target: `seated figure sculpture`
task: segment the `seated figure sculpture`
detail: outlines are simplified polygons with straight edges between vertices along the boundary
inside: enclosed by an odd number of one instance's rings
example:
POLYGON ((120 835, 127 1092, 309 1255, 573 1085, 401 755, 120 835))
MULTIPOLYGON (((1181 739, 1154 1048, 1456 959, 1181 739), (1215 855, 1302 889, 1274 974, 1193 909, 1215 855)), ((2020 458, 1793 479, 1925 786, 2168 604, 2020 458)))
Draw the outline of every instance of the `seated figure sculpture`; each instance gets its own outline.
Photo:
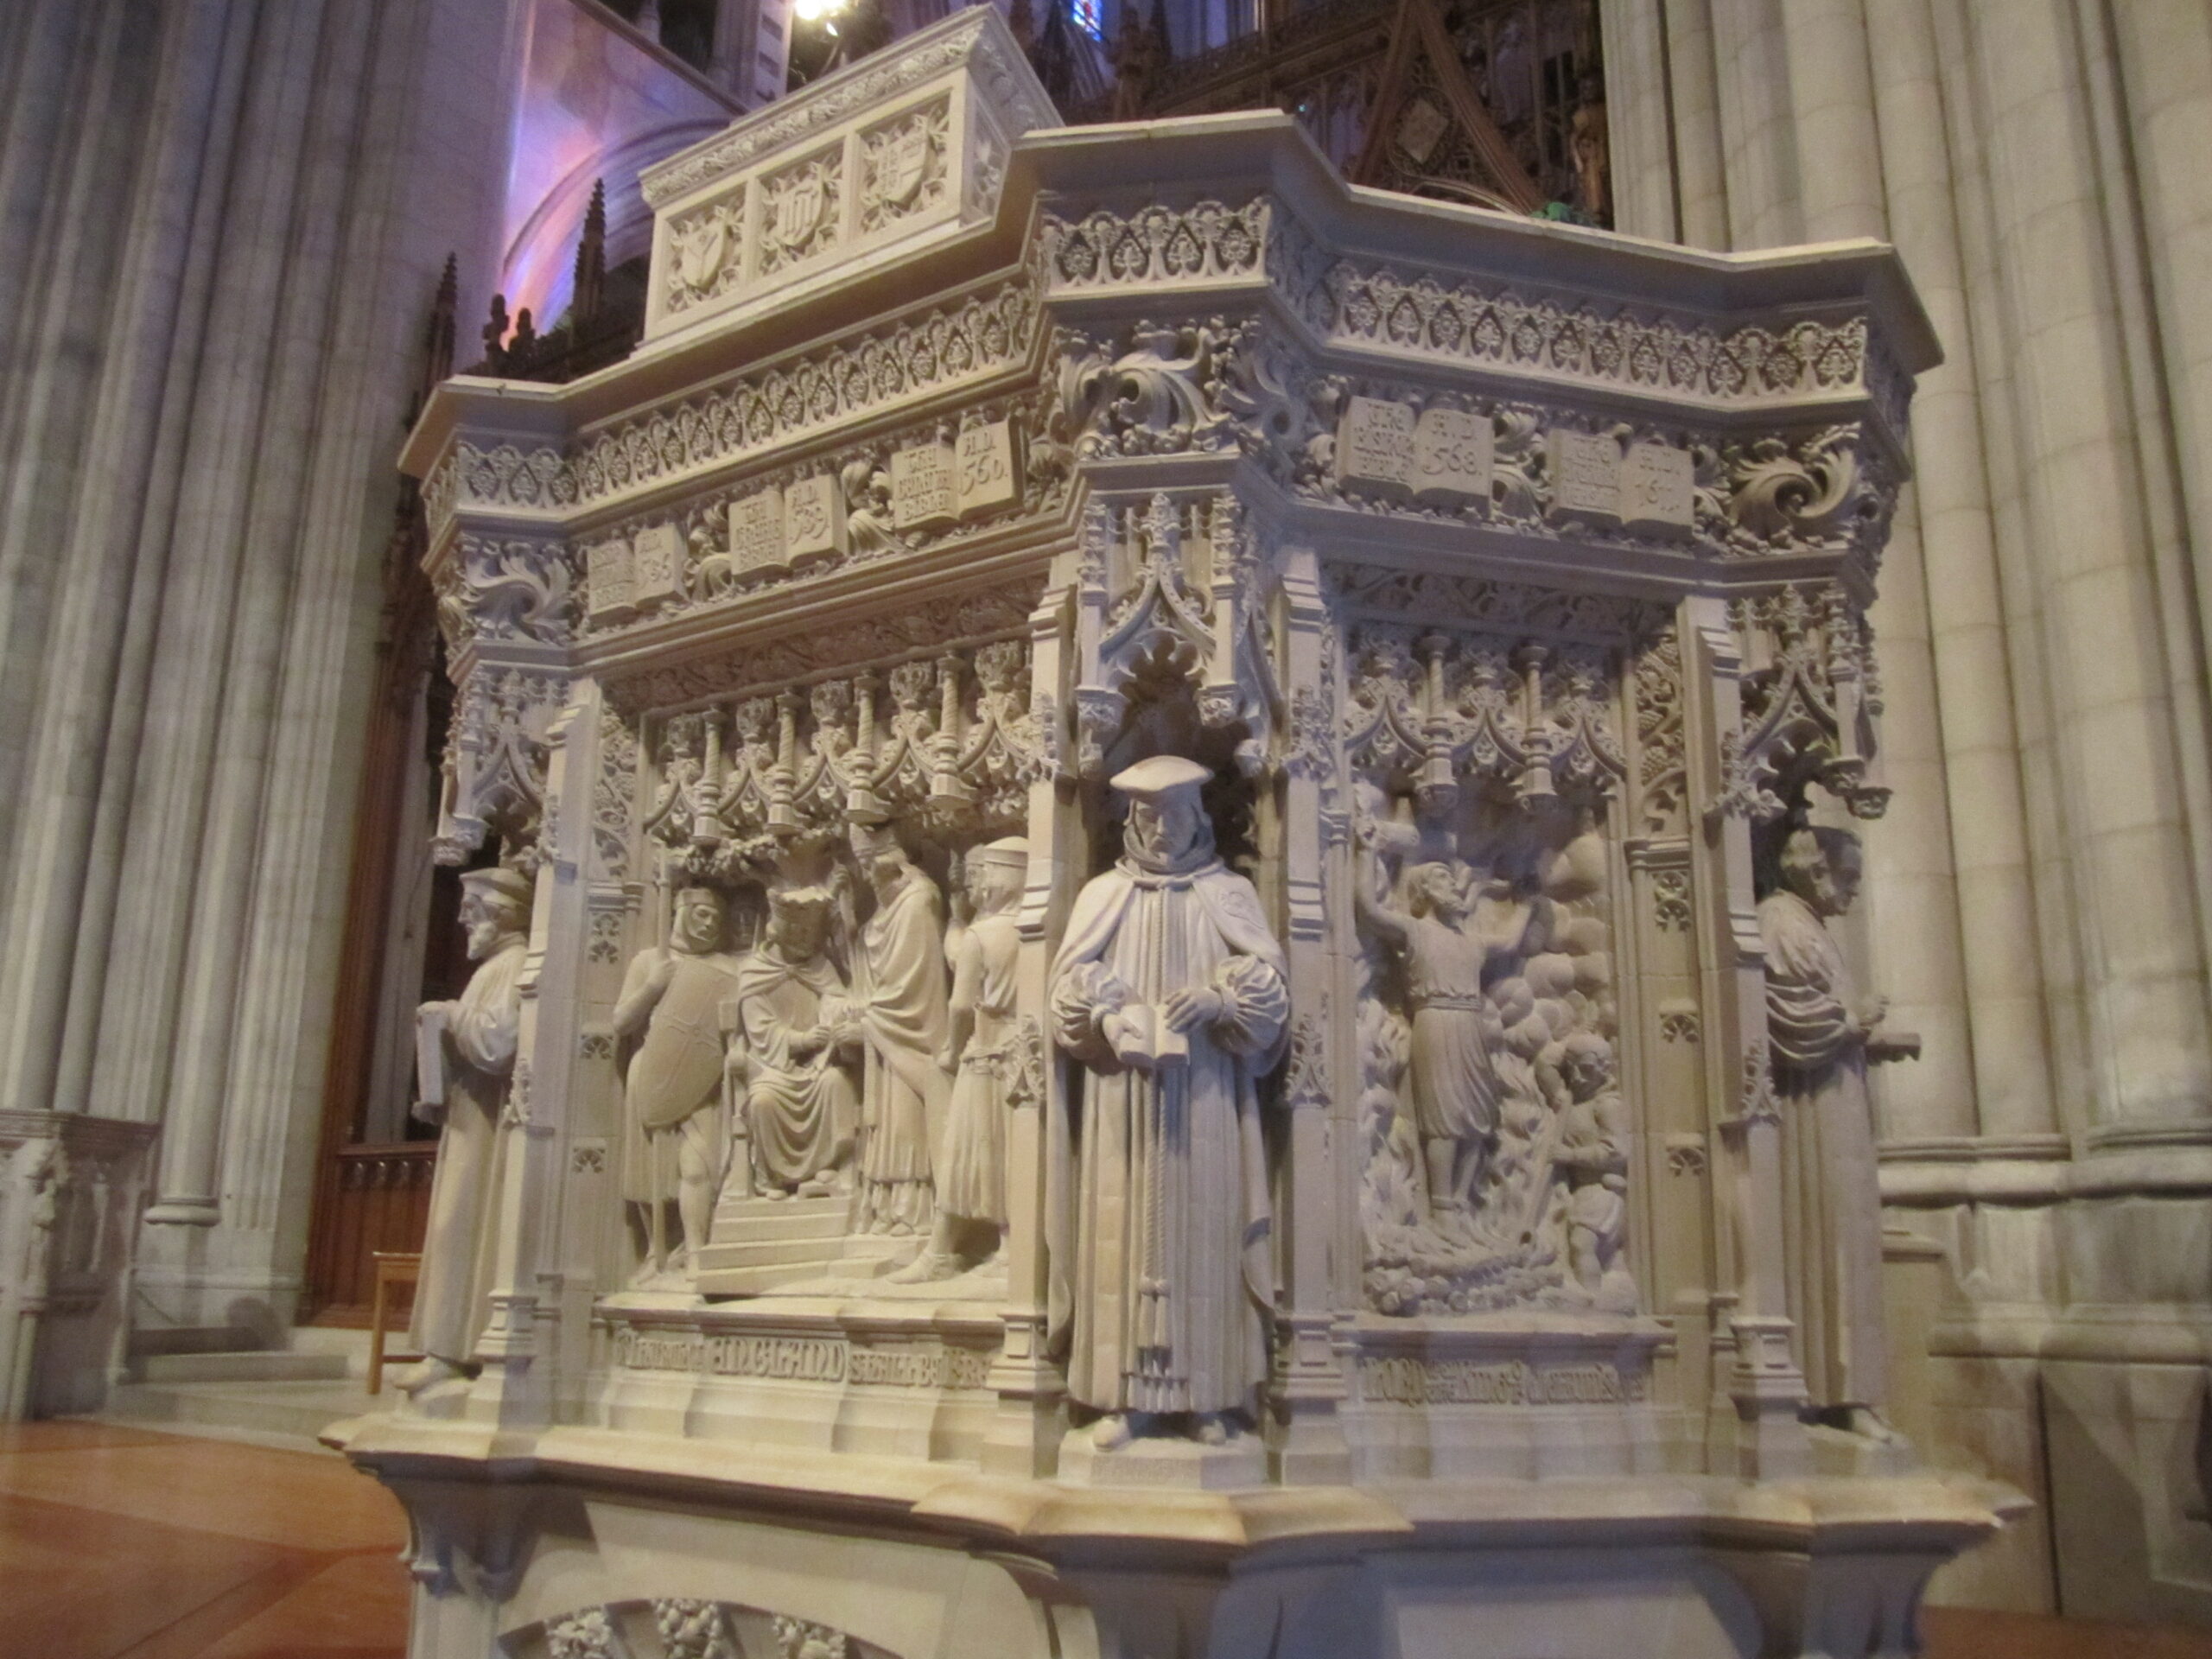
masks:
POLYGON ((831 894, 822 887, 784 887, 770 892, 764 938, 740 966, 731 995, 722 1006, 722 1023, 731 1039, 724 1067, 727 1084, 747 1145, 732 1173, 741 1195, 819 1197, 849 1189, 860 1100, 849 1066, 859 1043, 848 984, 826 951, 831 894))

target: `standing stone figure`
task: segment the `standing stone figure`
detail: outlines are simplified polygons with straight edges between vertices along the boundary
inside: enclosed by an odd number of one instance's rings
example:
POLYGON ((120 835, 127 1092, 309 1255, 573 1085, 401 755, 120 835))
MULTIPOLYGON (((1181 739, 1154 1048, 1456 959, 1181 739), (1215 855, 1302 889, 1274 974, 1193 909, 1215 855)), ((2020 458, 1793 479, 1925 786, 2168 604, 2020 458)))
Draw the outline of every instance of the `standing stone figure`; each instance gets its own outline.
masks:
POLYGON ((1052 973, 1051 1010, 1057 1043, 1083 1065, 1070 1123, 1057 1120, 1049 1199, 1054 1333, 1069 1335, 1068 1388, 1073 1401, 1101 1414, 1092 1433, 1100 1449, 1113 1449, 1174 1414, 1204 1443, 1225 1441, 1266 1374, 1266 1316, 1272 1301, 1268 1188, 1255 1084, 1282 1057, 1290 1009, 1285 958, 1249 881, 1221 863, 1198 793, 1207 770, 1189 760, 1164 755, 1136 764, 1111 780, 1130 800, 1122 860, 1081 890, 1052 973))
POLYGON ((875 897, 875 909, 861 932, 856 990, 866 1051, 856 1230, 905 1236, 930 1229, 932 1211, 931 1147, 949 1107, 951 1084, 940 1059, 949 1030, 942 901, 934 881, 910 861, 892 828, 855 824, 850 830, 851 846, 875 897))
POLYGON ((1006 1158, 1010 1092, 1020 1066, 1016 1014, 1020 933, 1014 912, 1027 880, 1027 842, 1010 836, 974 851, 967 857, 966 886, 975 918, 951 950, 953 980, 949 1007, 949 1032, 941 1061, 955 1079, 935 1166, 936 1220, 929 1247, 912 1264, 891 1276, 895 1281, 913 1282, 949 1277, 963 1269, 961 1233, 988 1232, 984 1266, 996 1257, 1007 1221, 1006 1158))
POLYGON ((1812 1406, 1821 1420, 1879 1440, 1894 1438, 1879 1413, 1885 1395, 1885 1358, 1880 1296, 1881 1230, 1874 1128, 1866 1075, 1866 1062, 1917 1054, 1917 1039, 1878 1035, 1886 1002, 1858 994, 1827 920, 1847 913, 1856 895, 1863 868, 1858 839, 1846 830, 1799 826, 1789 831, 1780 858, 1780 886, 1759 902, 1758 918, 1766 960, 1767 1027, 1782 1121, 1786 1283, 1812 1406))
POLYGON ((1490 1019, 1484 976, 1496 963, 1539 950, 1545 906, 1523 903, 1478 909, 1468 890, 1469 872, 1454 863, 1438 861, 1417 865, 1407 876, 1408 908, 1400 912, 1382 900, 1370 853, 1355 890, 1359 918, 1397 952, 1405 963, 1411 1015, 1410 1090, 1424 1157, 1429 1210, 1434 1218, 1466 1216, 1498 1137, 1500 1084, 1485 1037, 1490 1019))
POLYGON ((724 950, 726 912, 721 894, 705 887, 686 887, 675 895, 675 912, 668 944, 642 951, 632 960, 612 1020, 619 1037, 640 1040, 626 1074, 625 1198, 643 1209, 646 1249, 640 1283, 692 1261, 707 1241, 714 1205, 727 1155, 727 1134, 721 1106, 724 1065, 718 1009, 737 983, 739 963, 724 950), (667 1210, 675 1201, 682 1231, 682 1253, 672 1262, 667 1240, 667 1210))
POLYGON ((746 1141, 740 1192, 773 1199, 830 1196, 849 1173, 859 1116, 859 1099, 844 1060, 856 1043, 849 987, 824 948, 832 899, 827 889, 817 887, 772 888, 761 940, 740 964, 721 1020, 733 1039, 725 1064, 728 1084, 746 1141))
POLYGON ((516 870, 496 868, 464 873, 460 916, 469 957, 479 964, 458 1000, 423 1004, 417 1014, 422 1073, 418 1117, 442 1126, 419 1283, 410 1323, 410 1341, 425 1357, 397 1380, 410 1395, 467 1372, 477 1335, 486 1317, 493 1267, 490 1225, 494 1211, 500 1119, 517 1055, 522 975, 532 894, 531 882, 516 870))

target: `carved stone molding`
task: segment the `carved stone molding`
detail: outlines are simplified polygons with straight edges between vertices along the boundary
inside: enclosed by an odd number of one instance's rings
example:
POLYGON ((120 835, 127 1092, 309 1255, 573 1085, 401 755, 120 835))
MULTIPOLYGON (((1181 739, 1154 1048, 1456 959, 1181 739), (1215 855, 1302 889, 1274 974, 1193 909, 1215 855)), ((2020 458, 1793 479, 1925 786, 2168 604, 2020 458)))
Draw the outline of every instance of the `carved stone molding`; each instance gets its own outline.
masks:
POLYGON ((779 633, 771 644, 738 648, 704 660, 666 666, 621 664, 607 673, 605 687, 619 709, 630 712, 680 708, 763 689, 772 689, 865 664, 892 664, 904 658, 1027 633, 1042 582, 1036 579, 1006 583, 988 591, 922 601, 892 614, 858 618, 814 632, 779 633))

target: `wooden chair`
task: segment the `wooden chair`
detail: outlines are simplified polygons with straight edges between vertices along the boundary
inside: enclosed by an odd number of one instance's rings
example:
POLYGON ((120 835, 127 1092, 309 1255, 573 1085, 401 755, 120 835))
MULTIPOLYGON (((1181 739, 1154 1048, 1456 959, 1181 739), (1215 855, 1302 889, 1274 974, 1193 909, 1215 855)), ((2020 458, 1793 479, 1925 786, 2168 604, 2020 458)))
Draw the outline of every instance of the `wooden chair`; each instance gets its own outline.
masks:
POLYGON ((424 1356, 409 1353, 385 1354, 385 1342, 390 1308, 389 1289, 396 1284, 410 1287, 410 1306, 411 1309, 412 1288, 418 1286, 423 1257, 420 1252, 372 1252, 374 1268, 370 1348, 366 1392, 372 1395, 380 1393, 383 1367, 389 1363, 416 1363, 424 1356))

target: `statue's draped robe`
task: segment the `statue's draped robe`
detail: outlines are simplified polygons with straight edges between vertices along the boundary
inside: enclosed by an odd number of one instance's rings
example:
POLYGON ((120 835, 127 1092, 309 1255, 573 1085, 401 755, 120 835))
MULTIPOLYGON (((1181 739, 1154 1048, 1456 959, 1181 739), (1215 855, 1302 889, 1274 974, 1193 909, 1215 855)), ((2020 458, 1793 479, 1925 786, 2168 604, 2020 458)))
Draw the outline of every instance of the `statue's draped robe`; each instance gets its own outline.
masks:
POLYGON ((967 932, 957 951, 952 995, 953 1004, 973 1010, 974 1026, 959 1062, 938 1160, 936 1198, 940 1208, 953 1215, 1002 1226, 1006 1224, 1006 1153, 1008 1084, 1020 1061, 1014 1049, 1020 948, 1019 926, 1012 917, 1001 914, 983 918, 967 932))
POLYGON ((851 1146, 857 1125, 858 1103, 849 1075, 835 1059, 834 1043, 803 1059, 792 1054, 791 1038, 797 1033, 841 1027, 850 1016, 846 985, 827 957, 792 963, 771 943, 748 954, 739 969, 733 994, 744 1052, 743 1109, 755 1180, 779 1186, 793 1185, 833 1168, 851 1146))
POLYGON ((1266 1173, 1255 1084, 1280 1061, 1290 1011, 1284 954, 1267 926, 1253 886, 1208 855, 1185 868, 1148 872, 1127 861, 1090 882, 1079 896, 1053 970, 1052 1013, 1058 1042, 1086 1068, 1075 1080, 1076 1130, 1056 1116, 1048 1199, 1055 1331, 1069 1334, 1068 1389, 1075 1400, 1100 1411, 1207 1412, 1249 1408, 1266 1372, 1266 1315, 1274 1298, 1266 1173), (1219 990, 1229 1004, 1219 1021, 1188 1032, 1188 1064, 1150 1072, 1118 1066, 1098 1022, 1124 999, 1154 1006, 1185 987, 1219 990))
MULTIPOLYGON (((644 1035, 630 1061, 625 1078, 624 1198, 639 1205, 673 1198, 677 1188, 679 1147, 686 1134, 695 1139, 711 1173, 718 1179, 727 1158, 727 1139, 720 1107, 724 1046, 719 1025, 721 1003, 734 993, 739 974, 737 959, 723 952, 675 953, 676 974, 649 1014, 644 1035)), ((617 1004, 629 1001, 654 966, 654 952, 641 952, 632 962, 617 1004)))
POLYGON ((415 1351, 458 1365, 468 1363, 488 1309, 493 1265, 489 1217, 497 1188, 502 1111, 516 1058, 525 943, 518 936, 480 963, 449 1014, 445 1036, 448 1066, 445 1124, 439 1142, 418 1286, 409 1330, 415 1351))
POLYGON ((1856 997, 1840 947, 1818 915, 1796 893, 1779 890, 1761 901, 1758 915, 1766 957, 1768 1030, 1783 1126, 1785 1270, 1790 1316, 1796 1325, 1808 1391, 1818 1406, 1879 1405, 1885 1395, 1885 1350, 1880 1298, 1881 1230, 1873 1124, 1866 1085, 1864 1037, 1853 1030, 1851 1014, 1856 997))
POLYGON ((859 998, 868 1050, 856 1227, 878 1231, 902 1222, 920 1231, 931 1222, 931 1147, 944 1122, 951 1084, 938 1059, 949 1027, 943 919, 937 887, 925 873, 911 868, 894 891, 881 901, 862 931, 859 998))

